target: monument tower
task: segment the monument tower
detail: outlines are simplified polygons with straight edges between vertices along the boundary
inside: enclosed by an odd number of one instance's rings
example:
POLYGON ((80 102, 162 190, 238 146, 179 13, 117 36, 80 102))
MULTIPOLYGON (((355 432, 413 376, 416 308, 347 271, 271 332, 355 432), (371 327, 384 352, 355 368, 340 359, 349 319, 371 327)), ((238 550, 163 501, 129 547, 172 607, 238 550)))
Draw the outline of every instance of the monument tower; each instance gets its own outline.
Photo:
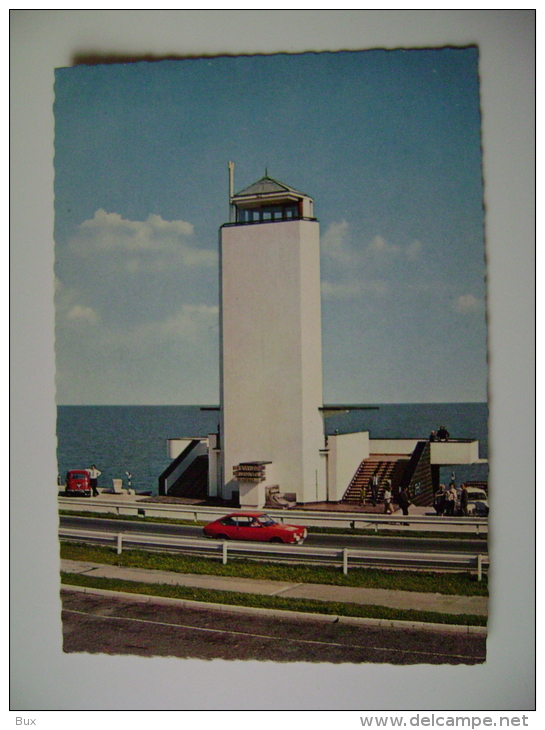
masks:
POLYGON ((326 500, 326 466, 323 452, 324 436, 322 414, 322 368, 319 224, 314 215, 312 198, 266 175, 255 183, 235 194, 233 190, 233 164, 229 162, 230 178, 230 221, 220 228, 220 374, 222 498, 227 499, 239 491, 241 507, 263 507, 266 487, 278 485, 281 492, 294 495, 298 502, 326 500))
POLYGON ((195 499, 213 498, 222 503, 238 495, 241 508, 261 509, 266 503, 279 504, 278 491, 286 498, 280 503, 342 502, 359 506, 369 503, 369 477, 379 471, 384 484, 391 482, 395 496, 403 486, 416 504, 432 505, 442 466, 480 463, 478 442, 465 439, 431 442, 426 438, 371 438, 368 431, 333 433, 325 438, 323 419, 330 415, 376 407, 363 405, 323 405, 322 370, 319 223, 314 216, 313 201, 309 196, 267 175, 235 195, 233 163, 229 163, 229 221, 220 228, 220 418, 219 430, 207 436, 169 439, 169 454, 173 461, 159 477, 159 493, 195 499))

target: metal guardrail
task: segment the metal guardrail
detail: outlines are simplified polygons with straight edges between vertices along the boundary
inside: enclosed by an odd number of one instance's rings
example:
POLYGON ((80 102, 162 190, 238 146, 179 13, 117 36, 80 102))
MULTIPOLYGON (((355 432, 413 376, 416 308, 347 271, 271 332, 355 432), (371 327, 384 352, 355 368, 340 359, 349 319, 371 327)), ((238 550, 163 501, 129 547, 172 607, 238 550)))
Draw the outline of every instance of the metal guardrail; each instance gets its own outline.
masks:
MULTIPOLYGON (((263 511, 282 522, 296 522, 305 526, 312 522, 330 522, 332 527, 346 522, 350 527, 374 525, 375 531, 381 526, 405 523, 412 525, 440 525, 448 529, 454 526, 458 527, 470 525, 475 527, 476 534, 480 535, 480 528, 488 525, 487 518, 477 517, 445 517, 427 516, 379 515, 367 513, 350 512, 312 511, 295 509, 283 510, 263 508, 263 511)), ((117 515, 131 513, 141 516, 164 516, 191 519, 196 522, 217 519, 224 515, 233 513, 237 508, 221 507, 172 505, 147 502, 125 502, 107 499, 93 498, 92 502, 85 498, 69 497, 59 497, 59 505, 66 506, 105 507, 110 511, 114 508, 117 515)))
POLYGON ((233 541, 220 541, 203 538, 191 538, 174 536, 144 535, 136 533, 123 533, 60 527, 58 537, 66 539, 79 539, 110 543, 115 540, 118 555, 122 553, 123 545, 140 545, 176 549, 182 552, 215 556, 221 552, 223 565, 227 563, 229 553, 234 556, 312 564, 316 563, 342 565, 344 575, 348 573, 349 558, 353 567, 359 566, 386 567, 393 568, 408 567, 425 569, 436 568, 444 570, 476 570, 479 582, 482 578, 483 571, 488 569, 489 560, 487 555, 474 555, 430 552, 426 553, 409 553, 400 551, 310 547, 261 543, 245 543, 233 541))

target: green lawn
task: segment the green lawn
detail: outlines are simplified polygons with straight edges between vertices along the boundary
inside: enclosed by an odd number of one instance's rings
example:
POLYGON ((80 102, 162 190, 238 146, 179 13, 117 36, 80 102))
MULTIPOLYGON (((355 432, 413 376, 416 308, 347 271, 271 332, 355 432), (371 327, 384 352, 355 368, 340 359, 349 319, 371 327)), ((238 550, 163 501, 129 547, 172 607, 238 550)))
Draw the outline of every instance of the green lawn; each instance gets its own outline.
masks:
POLYGON ((140 550, 125 550, 119 556, 113 548, 61 541, 61 557, 65 559, 183 573, 218 575, 284 581, 400 590, 458 595, 488 595, 486 575, 480 583, 473 574, 465 573, 449 573, 361 568, 351 568, 346 576, 339 568, 329 566, 286 565, 253 561, 246 559, 232 559, 224 566, 219 559, 197 557, 140 550))
POLYGON ((182 599, 230 605, 246 606, 323 614, 436 623, 462 625, 486 626, 486 617, 470 615, 454 615, 423 611, 394 609, 386 607, 336 602, 325 602, 306 599, 285 598, 278 596, 266 596, 225 591, 158 584, 152 584, 105 578, 95 578, 86 575, 61 573, 61 582, 66 585, 74 585, 147 595, 164 596, 182 599))

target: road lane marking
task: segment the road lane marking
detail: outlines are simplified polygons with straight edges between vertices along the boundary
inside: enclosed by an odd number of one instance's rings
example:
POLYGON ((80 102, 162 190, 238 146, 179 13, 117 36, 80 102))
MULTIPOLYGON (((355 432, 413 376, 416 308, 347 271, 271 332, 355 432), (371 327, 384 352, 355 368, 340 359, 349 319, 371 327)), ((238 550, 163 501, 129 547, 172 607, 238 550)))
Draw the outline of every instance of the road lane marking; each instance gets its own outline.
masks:
POLYGON ((98 619, 126 621, 140 623, 212 633, 239 635, 254 638, 274 640, 344 648, 400 653, 405 654, 416 654, 426 656, 445 657, 465 659, 486 660, 486 656, 476 655, 449 654, 423 651, 415 649, 404 649, 368 646, 313 640, 261 634, 225 629, 218 629, 181 624, 128 617, 108 616, 97 615, 89 612, 63 608, 63 612, 76 614, 98 619))

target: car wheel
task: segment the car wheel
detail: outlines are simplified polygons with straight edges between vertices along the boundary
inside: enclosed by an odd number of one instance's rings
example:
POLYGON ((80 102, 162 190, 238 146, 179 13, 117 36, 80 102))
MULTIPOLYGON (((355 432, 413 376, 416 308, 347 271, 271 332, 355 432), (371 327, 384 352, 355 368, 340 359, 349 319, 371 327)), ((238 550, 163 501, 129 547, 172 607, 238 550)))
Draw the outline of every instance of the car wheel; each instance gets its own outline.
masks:
POLYGON ((219 534, 215 537, 220 540, 227 540, 230 538, 227 535, 223 534, 219 534))
POLYGON ((281 543, 284 541, 280 538, 278 537, 274 537, 269 540, 270 543, 281 543))

